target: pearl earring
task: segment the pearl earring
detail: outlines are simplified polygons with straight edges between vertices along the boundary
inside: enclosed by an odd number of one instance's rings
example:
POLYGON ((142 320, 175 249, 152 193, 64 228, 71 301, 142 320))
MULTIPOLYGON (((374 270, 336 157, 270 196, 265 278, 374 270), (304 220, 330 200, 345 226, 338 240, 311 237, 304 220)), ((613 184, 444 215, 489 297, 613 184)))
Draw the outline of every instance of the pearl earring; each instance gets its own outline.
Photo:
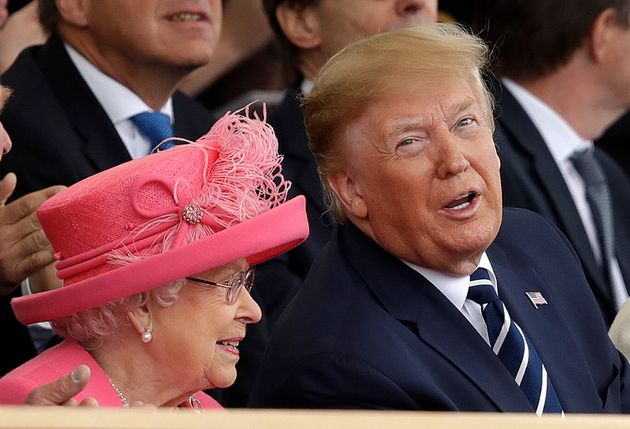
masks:
POLYGON ((146 328, 146 330, 142 333, 141 338, 143 343, 149 343, 152 339, 153 338, 152 331, 150 328, 146 328))

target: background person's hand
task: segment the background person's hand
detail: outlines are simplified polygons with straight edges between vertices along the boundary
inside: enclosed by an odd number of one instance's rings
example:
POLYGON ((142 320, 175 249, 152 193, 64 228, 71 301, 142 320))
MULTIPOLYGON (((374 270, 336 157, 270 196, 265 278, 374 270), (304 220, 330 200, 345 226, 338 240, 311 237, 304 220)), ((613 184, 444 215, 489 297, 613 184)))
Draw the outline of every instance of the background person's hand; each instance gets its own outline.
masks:
POLYGON ((24 196, 6 205, 6 201, 14 191, 16 183, 16 176, 10 172, 0 182, 0 297, 10 293, 20 282, 33 273, 45 267, 53 262, 53 251, 37 219, 35 212, 43 202, 66 187, 60 186, 50 187, 24 196))
POLYGON ((23 405, 46 406, 62 405, 65 406, 77 406, 98 407, 98 403, 94 397, 87 397, 79 403, 73 398, 84 389, 88 383, 90 378, 90 368, 86 365, 80 365, 70 373, 65 375, 50 383, 36 388, 28 395, 23 405))

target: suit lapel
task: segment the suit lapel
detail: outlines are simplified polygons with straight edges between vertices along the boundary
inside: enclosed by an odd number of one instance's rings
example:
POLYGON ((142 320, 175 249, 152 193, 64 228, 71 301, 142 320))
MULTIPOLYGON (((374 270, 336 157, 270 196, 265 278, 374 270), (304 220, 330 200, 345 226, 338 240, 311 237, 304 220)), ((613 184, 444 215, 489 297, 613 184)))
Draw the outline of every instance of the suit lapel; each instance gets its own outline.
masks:
POLYGON ((96 171, 101 171, 131 159, 129 154, 114 126, 104 110, 81 76, 69 57, 60 39, 56 35, 51 37, 40 53, 40 61, 43 72, 51 78, 49 82, 65 112, 69 121, 84 143, 83 150, 85 156, 93 165, 96 171))
POLYGON ((532 409, 527 399, 500 361, 473 327, 442 293, 423 277, 383 249, 353 226, 345 226, 346 249, 351 262, 381 305, 394 317, 407 327, 412 325, 417 329, 416 335, 444 359, 460 370, 463 376, 479 387, 480 391, 501 411, 516 412, 531 412, 532 409))
POLYGON ((531 267, 524 264, 510 264, 506 256, 497 247, 490 247, 488 253, 499 284, 499 295, 507 307, 512 319, 516 321, 533 343, 548 372, 564 411, 586 410, 599 411, 592 406, 599 402, 599 398, 592 395, 598 390, 590 378, 584 376, 590 373, 579 349, 574 342, 571 332, 557 312, 552 292, 545 285, 531 267), (526 295, 528 291, 541 292, 549 304, 535 308, 526 295))
POLYGON ((501 115, 498 120, 508 135, 507 138, 522 151, 528 154, 532 161, 536 174, 536 178, 542 185, 546 197, 553 209, 560 226, 573 245, 590 277, 595 280, 595 286, 608 301, 612 299, 602 272, 597 265, 591 246, 570 193, 562 176, 545 142, 539 132, 515 98, 504 88, 498 97, 501 105, 501 115))
POLYGON ((418 336, 460 370, 468 378, 493 402, 500 411, 509 412, 522 412, 533 411, 526 397, 514 381, 501 362, 488 345, 464 317, 436 288, 425 280, 425 284, 418 283, 418 287, 431 289, 431 293, 425 295, 425 299, 422 305, 423 312, 417 315, 418 336), (450 331, 457 334, 449 335, 450 331))

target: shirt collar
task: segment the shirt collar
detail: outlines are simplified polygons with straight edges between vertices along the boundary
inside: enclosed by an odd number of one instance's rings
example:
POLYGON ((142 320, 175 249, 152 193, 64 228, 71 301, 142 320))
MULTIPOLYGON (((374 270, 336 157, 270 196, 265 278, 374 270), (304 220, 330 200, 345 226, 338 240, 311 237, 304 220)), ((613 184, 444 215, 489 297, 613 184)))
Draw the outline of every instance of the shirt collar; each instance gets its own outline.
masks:
MULTIPOLYGON (((471 276, 455 277, 402 260, 407 265, 414 270, 419 273, 435 286, 453 305, 461 311, 464 306, 467 297, 470 279, 471 276)), ((489 273, 494 286, 498 295, 498 285, 497 280, 487 254, 484 251, 477 267, 478 268, 485 268, 489 273)))
POLYGON ((502 82, 511 92, 526 112, 542 136, 557 164, 568 161, 570 157, 574 152, 588 149, 593 147, 592 141, 586 140, 580 137, 575 131, 561 116, 545 103, 526 89, 510 79, 503 78, 502 82))
MULTIPOLYGON (((144 101, 128 88, 113 79, 101 71, 82 55, 68 44, 64 43, 65 47, 72 61, 89 87, 101 104, 112 123, 117 124, 128 119, 132 116, 139 113, 152 110, 144 101)), ((173 115, 172 100, 170 97, 165 105, 159 110, 169 116, 173 123, 173 115)))
POLYGON ((310 79, 304 78, 300 86, 301 93, 305 95, 308 95, 311 91, 314 85, 314 81, 310 79))

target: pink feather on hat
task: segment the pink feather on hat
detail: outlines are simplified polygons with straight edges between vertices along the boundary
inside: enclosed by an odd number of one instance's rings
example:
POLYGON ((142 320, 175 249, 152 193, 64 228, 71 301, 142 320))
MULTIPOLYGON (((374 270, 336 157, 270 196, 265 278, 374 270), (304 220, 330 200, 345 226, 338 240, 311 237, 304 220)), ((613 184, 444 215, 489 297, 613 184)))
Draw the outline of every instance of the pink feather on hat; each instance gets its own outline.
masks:
POLYGON ((285 202, 290 185, 281 174, 281 157, 277 152, 277 140, 272 128, 246 109, 239 112, 226 114, 199 140, 122 164, 81 181, 44 203, 37 213, 40 222, 60 260, 57 265, 58 276, 65 281, 63 288, 14 299, 12 304, 17 317, 24 323, 53 319, 159 286, 180 278, 202 272, 240 258, 246 258, 253 264, 273 257, 300 243, 309 235, 303 196, 285 202))

